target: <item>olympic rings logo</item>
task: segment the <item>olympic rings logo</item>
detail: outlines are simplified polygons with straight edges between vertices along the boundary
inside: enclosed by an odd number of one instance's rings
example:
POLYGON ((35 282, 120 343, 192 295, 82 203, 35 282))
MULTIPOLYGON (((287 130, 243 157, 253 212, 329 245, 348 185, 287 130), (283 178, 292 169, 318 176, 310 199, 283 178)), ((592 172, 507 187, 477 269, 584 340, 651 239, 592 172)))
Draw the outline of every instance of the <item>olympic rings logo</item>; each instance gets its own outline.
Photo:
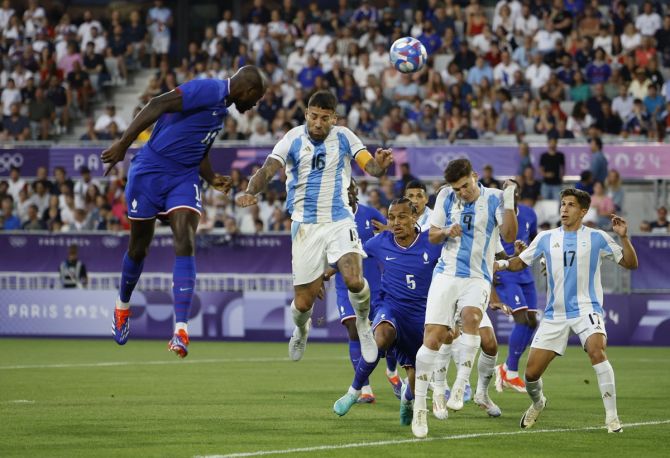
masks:
POLYGON ((21 153, 5 153, 0 155, 0 173, 7 172, 13 167, 22 167, 24 158, 21 153))

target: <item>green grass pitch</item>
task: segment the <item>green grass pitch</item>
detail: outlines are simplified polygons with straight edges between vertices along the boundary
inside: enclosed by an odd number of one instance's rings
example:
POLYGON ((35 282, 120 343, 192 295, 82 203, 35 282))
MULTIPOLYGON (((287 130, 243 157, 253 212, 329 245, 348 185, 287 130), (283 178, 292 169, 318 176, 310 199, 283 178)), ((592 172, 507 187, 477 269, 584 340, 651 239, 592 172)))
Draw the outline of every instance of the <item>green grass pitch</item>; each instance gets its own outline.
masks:
MULTIPOLYGON (((584 352, 571 346, 566 357, 555 360, 544 379, 549 404, 533 430, 521 433, 517 421, 530 403, 526 395, 509 392, 498 394, 492 386, 490 393, 503 410, 503 416, 493 420, 471 403, 442 423, 429 415, 429 440, 413 440, 410 428, 398 425, 398 403, 385 378, 382 363, 371 380, 378 402, 373 405, 357 405, 342 419, 332 413, 332 403, 346 391, 352 375, 346 344, 309 344, 304 359, 298 363, 288 362, 286 344, 210 342, 192 342, 189 357, 181 362, 168 353, 165 341, 131 341, 123 348, 109 340, 50 340, 0 339, 0 457, 89 456, 167 457, 235 454, 301 456, 373 456, 396 457, 419 456, 529 456, 533 455, 666 456, 670 434, 669 349, 612 347, 607 351, 615 370, 620 417, 626 431, 620 435, 607 434, 603 427, 604 413, 594 373, 584 352)), ((450 381, 456 374, 452 365, 449 375, 450 381)))

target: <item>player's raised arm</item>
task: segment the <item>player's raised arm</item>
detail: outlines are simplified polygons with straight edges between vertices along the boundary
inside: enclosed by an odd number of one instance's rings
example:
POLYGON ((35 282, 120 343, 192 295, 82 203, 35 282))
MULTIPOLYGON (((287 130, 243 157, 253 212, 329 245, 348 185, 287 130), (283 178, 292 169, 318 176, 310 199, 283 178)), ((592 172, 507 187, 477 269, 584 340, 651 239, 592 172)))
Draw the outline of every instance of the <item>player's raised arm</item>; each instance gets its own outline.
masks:
POLYGON ((500 229, 500 233, 504 241, 511 243, 515 241, 516 236, 518 229, 518 224, 516 215, 515 196, 515 192, 517 187, 515 181, 508 180, 505 184, 503 195, 503 204, 504 208, 503 219, 500 229))
POLYGON ((386 149, 378 148, 375 153, 374 157, 366 150, 359 152, 356 156, 356 160, 360 167, 369 174, 376 177, 379 177, 385 174, 387 169, 393 162, 392 149, 386 149))
POLYGON ((623 250, 623 256, 620 260, 619 263, 622 267, 633 270, 638 269, 638 259, 634 248, 627 234, 627 222, 622 218, 612 213, 612 230, 619 236, 623 250))
POLYGON ((237 205, 244 207, 250 206, 257 203, 256 195, 264 189, 272 178, 283 165, 280 161, 270 156, 266 160, 264 164, 251 178, 245 193, 237 198, 236 201, 237 205))
POLYGON ((167 93, 158 96, 151 99, 132 121, 119 140, 115 141, 112 145, 101 154, 102 162, 110 164, 105 173, 107 175, 114 165, 124 159, 128 148, 139 134, 155 122, 163 113, 172 112, 177 112, 182 110, 182 95, 180 90, 175 89, 167 93))

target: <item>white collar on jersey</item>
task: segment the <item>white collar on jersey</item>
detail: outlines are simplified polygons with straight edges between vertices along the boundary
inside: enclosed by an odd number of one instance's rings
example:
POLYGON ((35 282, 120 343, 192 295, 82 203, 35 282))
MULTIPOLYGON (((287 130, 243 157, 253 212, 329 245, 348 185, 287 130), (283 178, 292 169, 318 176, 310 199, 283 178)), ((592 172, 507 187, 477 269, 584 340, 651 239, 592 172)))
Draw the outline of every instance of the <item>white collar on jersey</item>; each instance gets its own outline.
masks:
POLYGON ((409 246, 405 247, 399 244, 396 239, 394 234, 393 239, 393 240, 396 246, 401 249, 406 250, 408 250, 414 246, 418 240, 422 232, 418 231, 414 231, 416 232, 415 238, 411 244, 409 246))

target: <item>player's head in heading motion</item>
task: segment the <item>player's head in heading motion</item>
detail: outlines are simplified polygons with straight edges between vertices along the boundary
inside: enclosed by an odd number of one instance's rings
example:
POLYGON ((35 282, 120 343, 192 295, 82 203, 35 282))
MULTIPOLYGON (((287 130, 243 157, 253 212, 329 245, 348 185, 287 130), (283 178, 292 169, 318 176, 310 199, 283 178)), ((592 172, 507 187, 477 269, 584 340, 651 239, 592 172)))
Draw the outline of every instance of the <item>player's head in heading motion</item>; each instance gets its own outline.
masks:
POLYGON ((469 203, 474 201, 479 197, 480 193, 479 187, 477 184, 478 175, 473 170, 470 161, 466 159, 457 159, 449 162, 444 174, 446 181, 462 202, 469 203))
POLYGON ((590 208, 591 198, 587 192, 573 188, 568 188, 563 190, 560 194, 561 198, 560 215, 563 228, 567 231, 573 231, 579 229, 582 224, 582 220, 590 208))
POLYGON ((310 97, 305 115, 308 133, 313 140, 322 141, 327 137, 330 132, 331 128, 337 121, 336 106, 337 108, 337 99, 330 91, 318 91, 310 97))
POLYGON ((238 112, 243 113, 254 107, 259 100, 264 96, 267 88, 266 80, 259 68, 255 66, 249 65, 240 68, 230 79, 230 94, 227 101, 230 104, 234 103, 238 112))
POLYGON ((416 208, 418 216, 423 214, 429 199, 428 197, 427 190, 425 184, 421 182, 416 180, 411 180, 406 186, 404 194, 405 198, 409 199, 416 208))
POLYGON ((416 236, 417 230, 416 224, 418 215, 416 208, 410 199, 404 197, 393 200, 390 204, 388 214, 388 223, 397 241, 404 246, 404 241, 413 241, 416 236))

